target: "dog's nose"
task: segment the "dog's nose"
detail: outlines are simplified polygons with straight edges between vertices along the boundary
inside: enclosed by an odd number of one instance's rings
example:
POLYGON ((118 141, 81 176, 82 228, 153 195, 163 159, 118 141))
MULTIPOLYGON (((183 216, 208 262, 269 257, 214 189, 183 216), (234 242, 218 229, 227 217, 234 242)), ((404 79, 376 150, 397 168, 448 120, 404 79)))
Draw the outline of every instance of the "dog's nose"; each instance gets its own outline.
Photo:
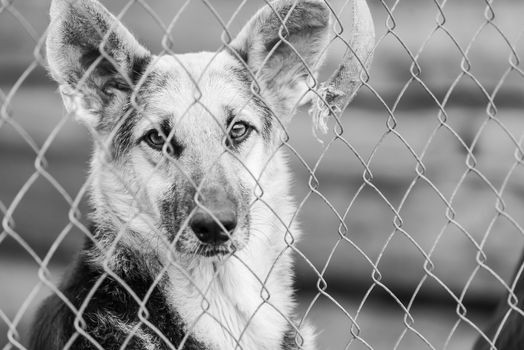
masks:
POLYGON ((189 223, 190 226, 197 237, 202 243, 218 245, 227 242, 230 238, 230 236, 235 228, 236 228, 237 222, 236 214, 230 210, 221 210, 212 212, 208 212, 203 209, 198 209, 194 214, 189 223))

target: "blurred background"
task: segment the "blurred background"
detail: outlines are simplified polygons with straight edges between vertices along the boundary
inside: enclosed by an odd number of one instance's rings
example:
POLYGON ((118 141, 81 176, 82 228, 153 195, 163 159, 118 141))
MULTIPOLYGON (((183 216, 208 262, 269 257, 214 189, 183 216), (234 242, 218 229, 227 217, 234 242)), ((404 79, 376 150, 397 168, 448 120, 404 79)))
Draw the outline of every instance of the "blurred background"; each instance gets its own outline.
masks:
MULTIPOLYGON (((510 279, 524 242, 524 170, 521 150, 524 131, 524 74, 519 60, 523 57, 524 1, 512 0, 483 1, 473 0, 369 0, 377 31, 377 45, 370 80, 337 124, 331 119, 329 134, 315 137, 307 110, 300 111, 290 126, 290 162, 295 180, 293 188, 300 207, 299 218, 305 234, 297 248, 297 286, 301 310, 319 329, 319 349, 469 349, 510 279), (342 138, 335 138, 335 130, 343 129, 342 138)), ((78 200, 83 224, 89 211, 82 188, 86 178, 91 145, 86 131, 66 116, 54 83, 46 76, 43 42, 48 19, 49 0, 10 0, 0 6, 0 219, 0 348, 10 349, 9 343, 25 343, 28 324, 37 303, 52 291, 38 278, 39 258, 48 265, 51 281, 58 282, 67 264, 73 260, 85 236, 70 221, 71 201, 78 200), (8 341, 9 324, 13 330, 8 341)), ((203 1, 103 1, 147 47, 156 53, 161 52, 165 28, 173 21, 170 50, 181 52, 219 49, 223 30, 216 12, 234 35, 264 1, 215 0, 203 1)), ((326 78, 339 64, 345 48, 339 41, 331 48, 321 77, 326 78)), ((350 2, 330 0, 344 27, 350 28, 350 2)))

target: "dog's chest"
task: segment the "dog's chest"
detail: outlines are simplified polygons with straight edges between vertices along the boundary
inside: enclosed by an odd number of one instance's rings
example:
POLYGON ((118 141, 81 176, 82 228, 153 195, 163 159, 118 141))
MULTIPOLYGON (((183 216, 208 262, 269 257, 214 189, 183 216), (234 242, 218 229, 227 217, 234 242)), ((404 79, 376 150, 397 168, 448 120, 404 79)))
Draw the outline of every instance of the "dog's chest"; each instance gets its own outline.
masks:
POLYGON ((288 326, 287 321, 283 315, 287 315, 292 306, 290 293, 284 290, 279 290, 279 283, 266 283, 266 289, 262 288, 261 282, 250 272, 237 266, 229 267, 219 273, 199 267, 198 272, 192 275, 191 281, 179 272, 173 270, 170 274, 172 292, 170 296, 170 302, 181 317, 188 332, 198 340, 208 345, 211 350, 231 350, 236 348, 246 350, 273 350, 281 348, 284 334, 288 326))

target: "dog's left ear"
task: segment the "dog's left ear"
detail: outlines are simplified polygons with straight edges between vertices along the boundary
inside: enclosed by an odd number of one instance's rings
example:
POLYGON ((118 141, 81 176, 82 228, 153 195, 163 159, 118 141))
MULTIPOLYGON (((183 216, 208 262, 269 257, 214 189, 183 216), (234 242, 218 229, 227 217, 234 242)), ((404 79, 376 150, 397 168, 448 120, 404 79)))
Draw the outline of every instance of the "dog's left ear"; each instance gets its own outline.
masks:
POLYGON ((51 21, 46 43, 48 64, 51 75, 59 83, 64 103, 69 110, 75 108, 80 120, 95 127, 101 124, 110 124, 109 116, 120 115, 134 86, 140 78, 151 59, 151 53, 137 42, 131 33, 105 7, 95 0, 52 0, 50 14, 51 21))
POLYGON ((279 0, 265 6, 249 21, 230 45, 239 57, 243 59, 254 74, 261 89, 260 93, 268 103, 282 115, 290 113, 307 91, 307 80, 311 73, 315 73, 322 62, 324 52, 329 41, 330 19, 330 10, 322 0, 279 0))

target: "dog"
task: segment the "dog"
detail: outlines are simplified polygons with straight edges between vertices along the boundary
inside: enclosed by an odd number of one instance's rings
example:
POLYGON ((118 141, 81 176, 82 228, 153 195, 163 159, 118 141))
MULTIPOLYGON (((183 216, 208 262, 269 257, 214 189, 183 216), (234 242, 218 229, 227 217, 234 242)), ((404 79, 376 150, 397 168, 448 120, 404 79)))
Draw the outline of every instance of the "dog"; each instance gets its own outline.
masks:
POLYGON ((509 286, 514 286, 513 293, 513 297, 508 293, 501 299, 490 324, 484 332, 484 334, 478 337, 473 348, 475 350, 489 350, 493 349, 500 350, 524 349, 524 318, 523 314, 524 306, 524 280, 521 269, 524 264, 524 252, 522 252, 516 270, 509 286))
POLYGON ((294 313, 292 258, 293 243, 301 234, 294 218, 296 209, 290 194, 290 177, 282 145, 286 138, 285 128, 305 94, 310 74, 319 67, 330 39, 331 11, 321 0, 277 1, 262 7, 231 42, 217 52, 153 55, 97 0, 53 0, 50 9, 51 22, 46 43, 47 56, 50 74, 57 82, 66 110, 86 126, 93 138, 93 152, 90 163, 89 196, 92 209, 90 234, 74 265, 55 293, 44 301, 36 315, 32 329, 29 350, 73 349, 217 349, 316 349, 314 331, 307 322, 299 322, 294 313))

